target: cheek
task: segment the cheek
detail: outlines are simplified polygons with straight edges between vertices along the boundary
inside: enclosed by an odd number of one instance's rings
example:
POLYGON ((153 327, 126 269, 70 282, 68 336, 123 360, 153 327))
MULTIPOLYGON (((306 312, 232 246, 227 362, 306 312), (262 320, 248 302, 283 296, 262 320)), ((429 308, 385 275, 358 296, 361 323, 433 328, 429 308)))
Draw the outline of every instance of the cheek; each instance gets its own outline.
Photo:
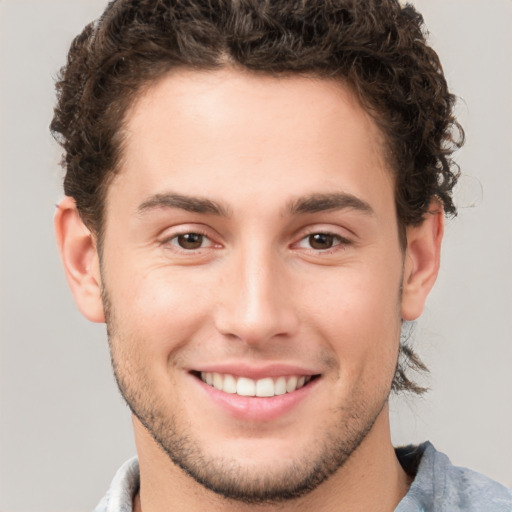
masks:
POLYGON ((172 360, 173 353, 193 338, 194 334, 208 322, 208 312, 211 301, 211 292, 198 286, 190 277, 162 268, 143 272, 131 271, 128 275, 118 271, 116 278, 108 282, 110 297, 113 307, 116 338, 122 338, 122 349, 138 359, 147 361, 158 359, 162 365, 172 360))
POLYGON ((308 301, 304 308, 304 315, 310 319, 339 358, 341 368, 348 372, 356 374, 365 373, 369 379, 394 372, 398 350, 401 323, 400 318, 400 268, 383 276, 381 272, 368 270, 364 272, 359 270, 340 269, 329 281, 328 286, 322 288, 311 286, 308 301))

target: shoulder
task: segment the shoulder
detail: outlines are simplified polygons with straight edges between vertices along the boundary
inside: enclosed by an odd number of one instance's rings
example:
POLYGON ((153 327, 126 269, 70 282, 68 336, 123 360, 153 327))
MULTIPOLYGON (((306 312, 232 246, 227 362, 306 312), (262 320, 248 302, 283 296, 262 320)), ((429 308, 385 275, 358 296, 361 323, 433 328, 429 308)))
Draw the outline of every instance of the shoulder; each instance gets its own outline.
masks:
POLYGON ((481 474, 466 468, 454 466, 446 455, 436 450, 429 442, 415 447, 411 446, 397 449, 397 456, 406 471, 413 472, 417 467, 414 480, 407 494, 397 508, 397 512, 424 510, 459 512, 475 512, 479 511, 494 512, 512 512, 512 491, 499 483, 481 474))
POLYGON ((133 499, 139 488, 140 479, 139 472, 139 466, 137 457, 133 457, 122 465, 116 473, 106 494, 94 510, 94 512, 132 512, 132 505, 133 499))

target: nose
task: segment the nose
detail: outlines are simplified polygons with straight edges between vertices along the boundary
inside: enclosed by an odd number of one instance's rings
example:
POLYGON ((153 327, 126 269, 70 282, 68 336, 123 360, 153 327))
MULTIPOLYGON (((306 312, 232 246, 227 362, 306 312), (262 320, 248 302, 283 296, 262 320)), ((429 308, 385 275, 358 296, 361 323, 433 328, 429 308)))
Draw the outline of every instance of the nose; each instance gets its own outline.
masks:
POLYGON ((284 262, 270 251, 251 249, 237 253, 226 266, 219 292, 216 316, 216 327, 224 335, 236 338, 251 346, 263 344, 273 339, 290 337, 296 332, 299 322, 292 298, 294 283, 290 275, 290 269, 286 269, 284 262))

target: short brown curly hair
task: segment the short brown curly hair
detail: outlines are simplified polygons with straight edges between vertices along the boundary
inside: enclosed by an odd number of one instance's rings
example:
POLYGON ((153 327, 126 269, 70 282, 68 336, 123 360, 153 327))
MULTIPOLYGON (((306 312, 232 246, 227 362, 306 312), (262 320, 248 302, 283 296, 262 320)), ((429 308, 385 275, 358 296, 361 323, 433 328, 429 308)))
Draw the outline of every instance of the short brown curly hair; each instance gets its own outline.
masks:
MULTIPOLYGON (((421 223, 433 198, 437 198, 447 214, 456 214, 451 194, 460 170, 450 156, 463 142, 463 132, 453 113, 455 98, 449 91, 438 56, 427 43, 422 16, 410 5, 402 6, 398 0, 113 0, 99 20, 88 25, 74 40, 56 86, 59 97, 50 129, 64 150, 63 164, 65 171, 64 192, 74 198, 83 220, 101 241, 105 198, 109 180, 117 171, 122 149, 122 127, 127 110, 142 89, 176 67, 214 69, 229 65, 267 74, 304 74, 342 81, 350 86, 364 107, 373 117, 384 135, 388 162, 395 175, 396 210, 403 243, 404 226, 421 223)), ((412 389, 415 385, 401 372, 393 386, 398 389, 412 389)))

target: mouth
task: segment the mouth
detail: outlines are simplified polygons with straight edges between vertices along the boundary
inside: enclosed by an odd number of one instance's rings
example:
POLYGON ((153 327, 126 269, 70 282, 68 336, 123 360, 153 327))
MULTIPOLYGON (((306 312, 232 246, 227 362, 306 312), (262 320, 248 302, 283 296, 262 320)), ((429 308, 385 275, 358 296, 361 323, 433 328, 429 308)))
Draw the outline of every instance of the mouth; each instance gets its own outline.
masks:
POLYGON ((251 397, 270 398, 276 396, 280 396, 292 393, 308 385, 314 380, 320 377, 320 375, 293 375, 261 378, 257 380, 242 376, 238 376, 226 373, 208 372, 201 372, 193 371, 192 374, 206 384, 224 393, 246 397, 251 397))

